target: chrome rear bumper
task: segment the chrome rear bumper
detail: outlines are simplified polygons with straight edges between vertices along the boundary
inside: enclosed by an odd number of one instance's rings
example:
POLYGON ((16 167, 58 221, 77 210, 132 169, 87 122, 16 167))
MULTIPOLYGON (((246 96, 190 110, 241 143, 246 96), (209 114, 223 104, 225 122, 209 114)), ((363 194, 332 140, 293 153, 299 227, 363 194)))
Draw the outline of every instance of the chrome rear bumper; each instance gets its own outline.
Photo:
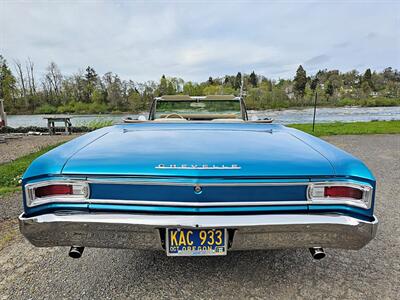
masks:
POLYGON ((359 249, 366 245, 376 234, 378 222, 375 217, 372 223, 347 216, 331 214, 327 215, 293 214, 268 215, 187 215, 127 214, 103 213, 55 213, 26 218, 22 214, 19 218, 20 231, 33 245, 41 247, 56 246, 70 246, 75 245, 89 247, 112 248, 151 249, 162 250, 163 234, 163 229, 168 227, 203 228, 225 228, 232 229, 231 246, 229 250, 246 250, 319 247, 353 249, 359 249))

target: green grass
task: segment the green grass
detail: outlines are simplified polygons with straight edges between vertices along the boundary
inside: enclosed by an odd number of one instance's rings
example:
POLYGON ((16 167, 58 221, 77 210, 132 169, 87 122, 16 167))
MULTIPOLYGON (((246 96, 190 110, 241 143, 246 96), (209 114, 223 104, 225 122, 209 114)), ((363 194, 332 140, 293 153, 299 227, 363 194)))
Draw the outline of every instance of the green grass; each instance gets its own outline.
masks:
POLYGON ((3 195, 16 192, 20 190, 22 188, 18 187, 0 187, 0 196, 3 195))
POLYGON ((13 161, 2 164, 0 164, 0 195, 8 194, 9 193, 14 192, 20 189, 20 181, 23 174, 32 161, 41 155, 56 147, 61 144, 49 146, 43 148, 37 152, 21 157, 13 161))
POLYGON ((85 123, 82 125, 87 127, 91 130, 94 130, 109 126, 113 125, 113 121, 112 120, 102 119, 96 119, 85 123))
POLYGON ((330 123, 319 123, 315 124, 315 130, 316 131, 312 132, 312 124, 291 124, 287 127, 292 127, 303 131, 316 136, 343 135, 353 135, 376 134, 400 134, 400 121, 373 121, 371 122, 360 122, 344 123, 340 122, 330 123))

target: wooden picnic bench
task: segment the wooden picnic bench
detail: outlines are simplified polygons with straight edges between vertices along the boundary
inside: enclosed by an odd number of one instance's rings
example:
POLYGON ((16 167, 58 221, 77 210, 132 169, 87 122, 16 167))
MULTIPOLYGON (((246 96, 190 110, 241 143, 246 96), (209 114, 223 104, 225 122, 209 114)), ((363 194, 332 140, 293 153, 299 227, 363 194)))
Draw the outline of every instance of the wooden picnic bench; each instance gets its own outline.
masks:
POLYGON ((55 124, 58 122, 59 123, 63 123, 64 125, 64 132, 66 135, 70 135, 72 132, 72 128, 71 117, 69 116, 49 116, 43 118, 47 120, 47 126, 49 130, 49 134, 51 135, 55 135, 56 133, 56 128, 55 124))

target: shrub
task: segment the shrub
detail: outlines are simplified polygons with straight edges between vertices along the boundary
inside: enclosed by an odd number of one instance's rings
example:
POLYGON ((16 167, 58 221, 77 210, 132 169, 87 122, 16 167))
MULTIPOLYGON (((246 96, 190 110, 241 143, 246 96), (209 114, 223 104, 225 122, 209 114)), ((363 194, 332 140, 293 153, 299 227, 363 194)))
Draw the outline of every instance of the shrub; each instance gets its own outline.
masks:
POLYGON ((57 109, 56 107, 49 104, 45 104, 39 107, 35 110, 35 113, 40 114, 52 114, 57 113, 57 109))
POLYGON ((110 120, 100 118, 91 121, 85 122, 80 126, 86 127, 90 130, 94 130, 109 126, 113 125, 113 121, 111 120, 110 120))

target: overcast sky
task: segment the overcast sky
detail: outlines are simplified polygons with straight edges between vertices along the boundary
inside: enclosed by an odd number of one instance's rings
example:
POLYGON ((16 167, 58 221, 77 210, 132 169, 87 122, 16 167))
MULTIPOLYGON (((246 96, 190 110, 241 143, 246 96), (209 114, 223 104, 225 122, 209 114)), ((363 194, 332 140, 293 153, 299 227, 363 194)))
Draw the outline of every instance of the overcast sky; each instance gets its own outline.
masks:
POLYGON ((42 74, 50 61, 56 62, 64 75, 74 74, 90 65, 100 74, 110 71, 117 73, 123 78, 141 81, 158 79, 162 74, 181 77, 187 80, 204 81, 210 76, 216 77, 241 71, 247 73, 253 70, 268 77, 277 78, 292 77, 298 65, 302 64, 310 74, 325 68, 346 71, 353 69, 363 71, 369 67, 378 71, 389 66, 400 69, 400 1, 262 1, 245 2, 211 1, 201 3, 192 1, 171 2, 153 1, 134 2, 130 1, 35 1, 23 2, 0 0, 0 53, 11 63, 17 59, 23 62, 29 57, 35 64, 38 75, 42 74))

